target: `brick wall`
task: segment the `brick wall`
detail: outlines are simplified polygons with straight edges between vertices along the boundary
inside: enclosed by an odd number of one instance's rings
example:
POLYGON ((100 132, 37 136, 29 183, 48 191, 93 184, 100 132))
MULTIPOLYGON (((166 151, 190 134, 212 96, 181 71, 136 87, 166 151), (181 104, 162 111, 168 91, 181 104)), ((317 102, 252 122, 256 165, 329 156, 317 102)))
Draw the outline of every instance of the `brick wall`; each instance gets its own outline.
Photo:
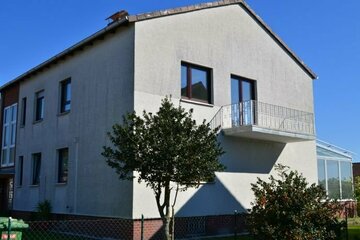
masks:
MULTIPOLYGON (((50 225, 52 229, 65 233, 82 236, 130 240, 141 240, 142 225, 143 223, 143 240, 160 240, 164 239, 163 223, 161 219, 145 219, 142 223, 142 219, 124 219, 104 218, 87 216, 60 214, 52 214, 52 221, 37 221, 33 222, 28 220, 34 219, 34 213, 19 211, 13 211, 11 215, 15 218, 23 219, 28 222, 33 230, 43 230, 45 233, 50 225)), ((216 216, 182 217, 175 218, 175 238, 195 238, 205 236, 225 235, 230 234, 245 232, 245 215, 218 215, 216 216)))

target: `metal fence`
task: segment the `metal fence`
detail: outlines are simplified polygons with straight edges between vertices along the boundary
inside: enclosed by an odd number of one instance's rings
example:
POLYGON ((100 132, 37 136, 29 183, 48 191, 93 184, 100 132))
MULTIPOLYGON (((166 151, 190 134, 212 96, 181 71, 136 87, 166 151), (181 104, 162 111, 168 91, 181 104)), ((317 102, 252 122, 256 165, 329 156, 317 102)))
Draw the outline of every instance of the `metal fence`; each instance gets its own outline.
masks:
POLYGON ((252 100, 250 101, 246 101, 224 106, 219 110, 211 121, 210 124, 213 129, 220 126, 222 129, 233 128, 243 126, 248 126, 252 125, 274 130, 296 133, 311 135, 315 135, 314 121, 314 117, 313 113, 298 110, 261 102, 259 101, 252 100))
MULTIPOLYGON (((87 240, 101 239, 112 240, 118 239, 127 240, 164 240, 163 222, 159 219, 117 219, 85 219, 71 220, 49 221, 26 221, 29 227, 22 230, 12 229, 8 239, 16 239, 13 235, 21 231, 23 240, 78 240, 82 239, 87 240)), ((243 232, 245 225, 243 215, 238 214, 233 215, 213 216, 191 217, 183 217, 175 218, 175 222, 174 229, 175 235, 174 239, 197 239, 200 237, 207 237, 219 235, 228 235, 233 236, 243 232)), ((3 230, 2 239, 7 239, 7 230, 3 230)))

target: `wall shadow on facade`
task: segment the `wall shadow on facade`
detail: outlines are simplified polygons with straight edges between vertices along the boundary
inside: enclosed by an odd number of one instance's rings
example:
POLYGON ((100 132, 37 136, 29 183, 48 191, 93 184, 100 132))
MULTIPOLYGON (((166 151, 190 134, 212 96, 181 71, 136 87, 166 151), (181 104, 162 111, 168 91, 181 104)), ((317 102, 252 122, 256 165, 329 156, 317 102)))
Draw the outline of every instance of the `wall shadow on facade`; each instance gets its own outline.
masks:
POLYGON ((226 166, 225 172, 244 173, 253 173, 268 174, 274 166, 279 158, 284 149, 286 145, 285 143, 281 143, 265 141, 244 139, 234 137, 222 136, 218 136, 225 153, 221 158, 221 162, 226 166))
POLYGON ((221 179, 216 178, 215 183, 208 183, 201 186, 199 188, 195 193, 181 208, 176 211, 176 217, 181 217, 194 216, 196 211, 196 216, 216 215, 233 214, 236 209, 239 212, 245 212, 246 210, 243 205, 239 202, 220 180, 221 179))

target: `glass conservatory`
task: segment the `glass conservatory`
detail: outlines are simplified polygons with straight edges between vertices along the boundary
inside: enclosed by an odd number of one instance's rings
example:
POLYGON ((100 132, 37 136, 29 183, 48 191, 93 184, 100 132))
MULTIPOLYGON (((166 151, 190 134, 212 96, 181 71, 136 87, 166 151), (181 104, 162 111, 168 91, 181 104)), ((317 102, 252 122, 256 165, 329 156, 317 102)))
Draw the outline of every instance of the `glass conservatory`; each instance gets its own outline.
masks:
POLYGON ((318 178, 319 184, 323 186, 327 193, 329 198, 345 200, 346 199, 353 199, 353 186, 352 165, 353 153, 346 150, 325 142, 317 140, 317 151, 318 173, 318 178))

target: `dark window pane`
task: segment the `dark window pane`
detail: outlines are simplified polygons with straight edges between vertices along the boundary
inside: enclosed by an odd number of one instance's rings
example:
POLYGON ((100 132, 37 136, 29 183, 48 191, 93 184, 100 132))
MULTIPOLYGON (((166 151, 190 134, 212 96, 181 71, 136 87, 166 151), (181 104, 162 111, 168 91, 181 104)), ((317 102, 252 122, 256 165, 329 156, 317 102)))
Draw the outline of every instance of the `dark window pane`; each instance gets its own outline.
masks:
POLYGON ((36 104, 35 121, 37 121, 42 120, 44 117, 44 91, 43 91, 36 93, 36 104))
POLYGON ((36 153, 38 154, 33 154, 33 163, 32 168, 33 166, 32 179, 32 185, 38 185, 40 183, 40 179, 41 163, 41 153, 36 153))
POLYGON ((21 117, 21 125, 24 126, 26 122, 26 110, 27 98, 23 98, 22 101, 21 117))
POLYGON ((70 79, 61 83, 61 105, 60 110, 61 112, 65 112, 70 111, 71 105, 71 81, 70 79))
POLYGON ((340 190, 339 173, 339 169, 338 162, 336 161, 327 160, 327 172, 328 190, 328 194, 329 198, 334 199, 340 199, 340 190))
POLYGON ((181 67, 181 96, 191 99, 200 100, 205 101, 211 103, 210 94, 211 85, 210 78, 210 70, 205 68, 183 63, 181 67))
POLYGON ((193 69, 195 68, 191 69, 192 85, 192 98, 198 99, 201 100, 208 101, 209 98, 208 93, 208 72, 203 70, 195 69, 193 69))
POLYGON ((342 195, 342 199, 352 199, 353 197, 352 177, 351 163, 352 162, 340 162, 341 170, 341 179, 342 195))
POLYGON ((23 156, 20 156, 19 159, 18 166, 18 170, 17 174, 18 178, 18 186, 22 186, 23 178, 23 156))
POLYGON ((58 163, 58 181, 59 183, 63 183, 67 182, 68 176, 68 149, 66 148, 64 149, 60 149, 58 153, 58 158, 59 156, 58 163))
POLYGON ((187 75, 187 67, 185 66, 181 66, 181 96, 189 97, 187 93, 188 92, 187 75))

